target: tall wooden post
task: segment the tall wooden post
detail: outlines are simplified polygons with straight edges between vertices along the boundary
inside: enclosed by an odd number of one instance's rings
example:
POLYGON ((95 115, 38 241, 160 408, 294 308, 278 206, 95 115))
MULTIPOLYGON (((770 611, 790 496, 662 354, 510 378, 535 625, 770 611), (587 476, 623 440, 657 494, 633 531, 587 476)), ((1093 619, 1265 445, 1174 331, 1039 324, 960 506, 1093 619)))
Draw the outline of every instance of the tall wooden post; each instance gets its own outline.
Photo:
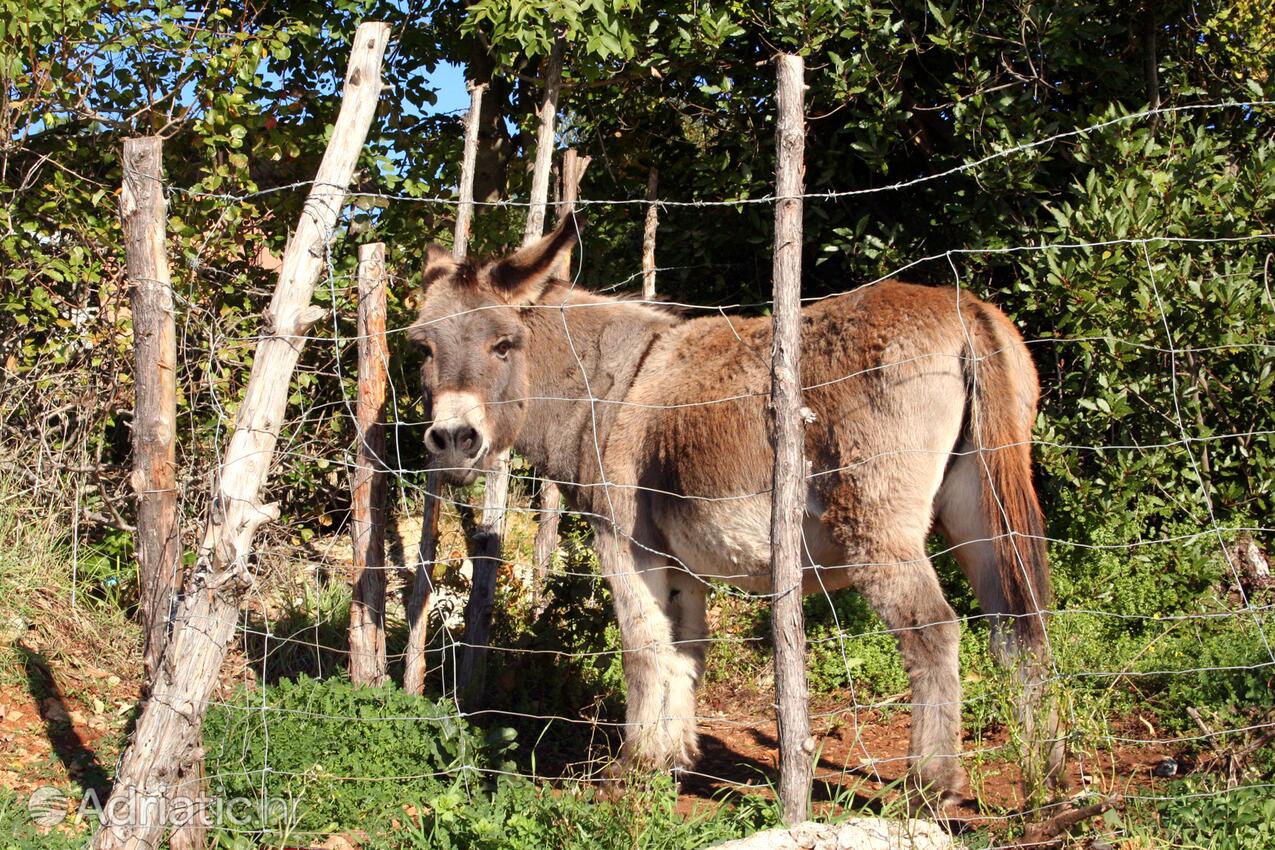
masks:
POLYGON ((780 757, 779 794, 785 821, 791 824, 805 820, 811 785, 811 758, 815 744, 810 734, 801 579, 802 560, 801 537, 806 483, 804 474, 802 397, 800 379, 800 299, 804 165, 803 59, 795 54, 777 57, 777 88, 778 92, 775 239, 773 270, 773 330, 771 407, 775 456, 772 493, 772 620, 780 757))
MULTIPOLYGON (((421 533, 412 592, 405 606, 409 629, 407 645, 405 652, 404 689, 410 693, 423 694, 427 666, 428 622, 429 602, 433 591, 434 569, 437 560, 438 530, 441 511, 441 495, 443 483, 439 472, 431 471, 427 475, 421 533)), ((453 257, 458 261, 465 260, 471 234, 474 208, 473 191, 482 100, 487 84, 469 83, 471 103, 466 117, 462 165, 459 186, 459 200, 453 240, 453 257)))
POLYGON ((453 256, 457 261, 465 260, 471 235, 474 210, 473 188, 476 166, 479 130, 482 102, 487 83, 472 83, 468 85, 471 101, 465 122, 465 135, 459 189, 459 199, 454 234, 453 256))
POLYGON ((645 215, 642 256, 643 284, 643 298, 648 301, 654 299, 656 292, 656 272, 655 253, 658 222, 657 191, 658 187, 658 171, 653 165, 649 172, 646 199, 648 203, 645 215))
POLYGON ((132 485, 137 497, 136 547, 139 564, 144 670, 149 688, 167 639, 168 623, 180 589, 181 540, 177 513, 175 446, 176 410, 176 341, 173 293, 166 249, 166 205, 162 181, 162 140, 158 137, 126 139, 123 152, 123 183, 120 206, 131 306, 135 351, 132 485))
POLYGON ((234 632, 242 599, 252 582, 252 541, 259 526, 279 516, 278 506, 261 503, 260 492, 268 476, 286 410, 290 382, 310 326, 327 313, 309 302, 325 263, 326 251, 375 111, 381 88, 380 66, 391 28, 385 23, 363 23, 355 33, 341 109, 297 227, 287 245, 273 299, 264 316, 261 337, 255 351, 251 375, 213 489, 206 529, 188 589, 182 600, 147 702, 120 762, 111 796, 104 807, 105 821, 94 837, 95 850, 156 850, 168 825, 160 815, 163 801, 184 781, 183 758, 197 744, 204 714, 234 632))
MULTIPOLYGON (((537 614, 541 607, 543 590, 552 556, 557 547, 561 512, 561 492, 553 481, 543 481, 541 485, 539 520, 533 548, 535 575, 533 593, 537 614)), ((579 196, 579 186, 592 157, 580 157, 574 149, 568 149, 564 154, 562 164, 562 189, 558 215, 559 221, 572 211, 579 196)), ((559 277, 567 280, 570 276, 570 253, 563 257, 563 265, 553 272, 559 277)))
MULTIPOLYGON (((508 494, 508 451, 495 460, 486 477, 481 530, 470 543, 473 577, 471 592, 465 611, 465 644, 457 673, 461 702, 470 711, 481 701, 484 688, 487 651, 497 575, 501 560, 501 547, 508 494)), ((531 245, 542 237, 546 210, 554 144, 554 128, 560 89, 565 40, 559 37, 549 58, 545 82, 545 97, 539 112, 539 129, 528 213, 524 233, 523 246, 531 245)))
POLYGON ((386 340, 386 280, 385 249, 383 242, 360 245, 357 277, 358 295, 358 387, 356 409, 356 456, 352 479, 352 503, 353 581, 349 628, 349 673, 354 684, 379 685, 386 681, 385 611, 386 598, 385 533, 386 474, 384 467, 386 440, 384 419, 389 356, 386 340))

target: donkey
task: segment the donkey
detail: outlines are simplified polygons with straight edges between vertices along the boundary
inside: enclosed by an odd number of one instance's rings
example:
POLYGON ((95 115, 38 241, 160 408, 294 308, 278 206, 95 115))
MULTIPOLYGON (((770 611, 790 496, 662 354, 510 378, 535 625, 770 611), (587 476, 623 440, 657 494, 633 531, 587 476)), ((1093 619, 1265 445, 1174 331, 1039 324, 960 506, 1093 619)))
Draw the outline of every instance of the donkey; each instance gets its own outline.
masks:
MULTIPOLYGON (((709 580, 760 593, 769 590, 772 447, 768 435, 770 319, 715 316, 685 319, 662 306, 585 292, 553 276, 579 238, 579 219, 570 214, 543 240, 496 261, 455 263, 444 248, 431 247, 423 274, 424 297, 409 337, 422 353, 421 382, 431 424, 425 437, 431 465, 453 484, 469 483, 513 446, 591 519, 599 561, 619 618, 628 695, 623 758, 656 769, 693 766, 698 756, 695 700, 708 646, 705 600, 709 580)), ((806 480, 803 593, 827 592, 848 587, 862 594, 895 636, 911 683, 912 711, 908 788, 927 804, 962 795, 966 777, 960 762, 959 622, 941 591, 925 545, 932 527, 944 533, 993 627, 993 650, 1001 663, 1016 664, 1025 681, 1020 717, 1030 724, 1048 656, 1044 615, 1051 594, 1041 512, 1032 483, 1030 433, 1038 397, 1038 378, 1021 336, 1002 312, 966 292, 887 281, 812 303, 802 313, 802 394, 811 419, 805 433, 806 480)), ((1061 766, 1061 747, 1052 747, 1051 768, 1061 766)))

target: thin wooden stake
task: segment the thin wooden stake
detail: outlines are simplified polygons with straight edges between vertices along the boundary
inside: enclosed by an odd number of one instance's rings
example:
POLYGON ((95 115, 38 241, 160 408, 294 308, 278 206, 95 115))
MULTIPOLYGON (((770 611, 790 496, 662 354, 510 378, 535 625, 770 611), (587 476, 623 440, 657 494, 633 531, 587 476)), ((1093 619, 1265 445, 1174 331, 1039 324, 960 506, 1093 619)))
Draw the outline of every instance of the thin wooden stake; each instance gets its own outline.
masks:
MULTIPOLYGON (((486 477, 481 530, 470 542, 473 582, 465 614, 465 647, 461 656, 457 677, 461 703, 469 711, 478 707, 484 692, 487 651, 497 575, 501 561, 501 551, 509 483, 509 452, 504 452, 496 459, 486 477)), ((542 238, 554 144, 554 130, 561 80, 565 41, 561 36, 555 43, 546 69, 545 98, 539 112, 540 121, 530 200, 523 242, 524 247, 542 238)))
POLYGON ((815 744, 810 735, 802 595, 802 513, 806 501, 803 452, 803 414, 800 377, 800 303, 804 150, 803 59, 796 55, 782 55, 777 58, 777 89, 778 93, 775 240, 773 271, 772 401, 774 460, 771 519, 774 659, 780 752, 779 796, 785 821, 792 825, 806 819, 811 785, 811 758, 815 744))
POLYGON ((139 564, 144 670, 148 684, 153 677, 166 642, 169 619, 179 591, 181 547, 177 510, 175 447, 176 411, 176 341, 173 294, 166 250, 166 205, 162 181, 162 140, 158 137, 125 139, 123 158, 124 179, 120 202, 134 334, 136 398, 133 421, 133 485, 137 498, 136 548, 139 564))
POLYGON ((657 191, 658 187, 658 171, 653 165, 649 172, 646 199, 648 204, 645 216, 642 258, 643 280, 643 300, 653 300, 656 293, 656 271, 655 254, 658 223, 657 191))
POLYGON ((356 408, 357 449, 352 481, 353 584, 349 628, 349 670, 352 683, 378 686, 387 680, 385 634, 386 575, 385 570, 386 437, 384 420, 389 356, 386 340, 386 280, 385 249, 383 242, 360 245, 357 277, 358 293, 358 390, 356 408))
POLYGON ((546 72, 544 100, 539 110, 539 125, 527 219, 525 224, 523 245, 529 245, 539 240, 543 236, 555 138, 555 125, 566 40, 560 37, 555 43, 548 61, 546 72))
POLYGON ((355 33, 341 109, 297 227, 287 245, 273 299, 263 319, 263 330, 253 358, 252 371, 213 490, 207 525, 188 590, 182 600, 152 688, 129 745, 122 756, 110 798, 104 807, 104 822, 92 841, 96 850, 150 850, 159 846, 167 825, 158 815, 162 802, 184 778, 181 767, 188 751, 197 748, 202 720, 236 626, 241 600, 252 583, 252 541, 260 525, 279 516, 278 506, 262 504, 259 494, 268 476, 286 410, 290 382, 310 326, 327 312, 309 302, 325 264, 326 250, 375 111, 381 88, 380 66, 391 28, 385 23, 363 23, 355 33))
POLYGON ((459 187, 459 201, 453 241, 453 256, 458 261, 465 260, 471 235, 474 211, 473 188, 476 167, 478 139, 482 102, 488 83, 472 83, 468 85, 471 101, 465 122, 465 134, 462 165, 459 187))
MULTIPOLYGON (((543 591, 553 553, 557 549, 561 512, 561 491, 553 481, 542 481, 541 487, 539 520, 533 548, 534 570, 533 605, 537 614, 543 607, 543 591)), ((579 196, 579 186, 592 157, 580 157, 574 149, 568 149, 564 154, 562 164, 562 188, 558 214, 559 221, 572 211, 579 196)), ((565 279, 570 279, 570 253, 564 256, 562 265, 554 271, 556 276, 565 279)))
MULTIPOLYGON (((410 693, 423 694, 427 665, 426 648, 428 644, 428 611, 434 585, 434 570, 437 560, 441 496, 443 483, 439 472, 431 470, 427 473, 420 540, 412 590, 405 606, 409 629, 407 645, 405 652, 404 689, 410 693)), ((488 84, 469 83, 471 103, 465 121, 465 136, 453 246, 453 257, 458 261, 465 260, 471 235, 474 209, 473 190, 477 153, 478 135, 482 100, 488 84)))

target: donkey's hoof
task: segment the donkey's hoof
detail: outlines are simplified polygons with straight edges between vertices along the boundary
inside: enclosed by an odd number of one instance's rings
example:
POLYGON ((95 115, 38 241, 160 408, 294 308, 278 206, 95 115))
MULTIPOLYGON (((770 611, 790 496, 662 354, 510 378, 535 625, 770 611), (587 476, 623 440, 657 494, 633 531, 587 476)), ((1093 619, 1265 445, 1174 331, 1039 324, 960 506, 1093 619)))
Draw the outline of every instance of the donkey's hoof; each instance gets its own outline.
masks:
POLYGON ((593 778, 596 799, 613 802, 622 798, 627 791, 629 771, 623 760, 618 759, 613 761, 593 778))
POLYGON ((966 779, 965 772, 959 765, 954 763, 951 769, 938 771, 929 770, 923 776, 910 771, 905 780, 905 792, 909 816, 941 820, 946 818, 946 809, 965 800, 966 779))

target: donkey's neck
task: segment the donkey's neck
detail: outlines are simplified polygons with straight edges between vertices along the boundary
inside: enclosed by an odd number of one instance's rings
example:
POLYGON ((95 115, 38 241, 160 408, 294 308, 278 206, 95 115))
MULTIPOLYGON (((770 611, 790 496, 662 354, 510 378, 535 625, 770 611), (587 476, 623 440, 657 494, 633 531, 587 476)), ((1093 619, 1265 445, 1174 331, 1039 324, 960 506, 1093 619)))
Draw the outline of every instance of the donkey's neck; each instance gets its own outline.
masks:
POLYGON ((667 311, 644 303, 616 299, 554 286, 527 315, 526 325, 531 334, 528 344, 529 401, 525 423, 516 446, 547 479, 578 484, 594 483, 597 479, 597 461, 618 411, 655 339, 679 320, 667 311))

